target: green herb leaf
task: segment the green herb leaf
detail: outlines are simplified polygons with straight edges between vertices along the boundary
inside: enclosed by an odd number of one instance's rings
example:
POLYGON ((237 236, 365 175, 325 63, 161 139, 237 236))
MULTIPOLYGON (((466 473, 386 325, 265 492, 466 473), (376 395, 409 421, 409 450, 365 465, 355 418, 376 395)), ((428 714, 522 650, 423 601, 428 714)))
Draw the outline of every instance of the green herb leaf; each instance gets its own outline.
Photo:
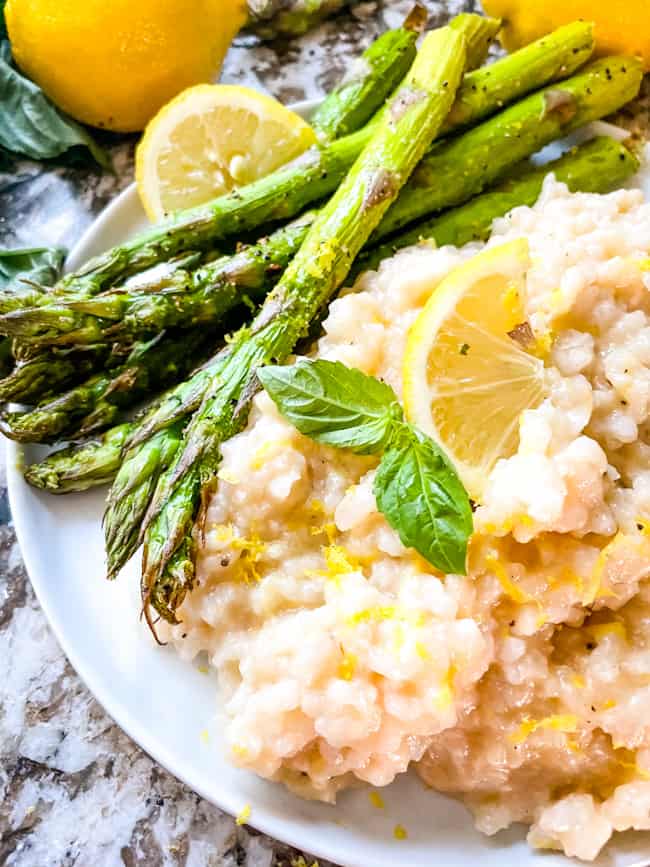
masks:
POLYGON ((467 493, 452 464, 435 442, 410 425, 402 424, 381 460, 374 482, 374 491, 378 506, 390 524, 398 533, 403 544, 413 548, 437 568, 446 573, 466 574, 467 543, 473 528, 472 511, 467 493))
POLYGON ((82 126, 58 111, 38 86, 23 76, 11 65, 7 56, 8 43, 3 43, 0 52, 0 146, 10 151, 35 159, 46 159, 56 157, 75 146, 86 147, 98 163, 105 168, 110 168, 110 158, 82 126))
POLYGON ((382 450, 388 444, 394 424, 403 416, 397 398, 390 386, 356 369, 347 367, 339 362, 302 360, 293 365, 265 367, 258 371, 258 377, 282 414, 302 433, 321 443, 341 448, 348 448, 359 454, 371 454, 382 450))
POLYGON ((59 277, 65 255, 64 248, 48 248, 0 249, 0 290, 19 291, 26 287, 24 281, 30 284, 37 284, 42 287, 51 286, 59 277))

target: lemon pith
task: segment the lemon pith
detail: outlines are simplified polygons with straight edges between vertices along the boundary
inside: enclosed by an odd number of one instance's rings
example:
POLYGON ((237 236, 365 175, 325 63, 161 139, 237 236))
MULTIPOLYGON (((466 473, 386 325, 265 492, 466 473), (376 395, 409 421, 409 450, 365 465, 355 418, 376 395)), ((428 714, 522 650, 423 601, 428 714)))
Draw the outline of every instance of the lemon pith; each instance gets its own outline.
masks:
POLYGON ((149 124, 136 152, 136 179, 140 196, 148 216, 158 220, 167 213, 199 204, 263 176, 302 153, 316 141, 315 133, 303 119, 272 98, 244 87, 232 85, 198 85, 184 91, 159 111, 149 124))
POLYGON ((499 457, 510 455, 517 447, 519 418, 523 410, 537 404, 544 394, 544 364, 520 345, 512 331, 524 323, 525 272, 529 264, 527 241, 519 239, 484 251, 452 271, 436 288, 409 332, 403 362, 404 404, 407 417, 443 446, 455 464, 471 495, 480 497, 486 476, 499 457))

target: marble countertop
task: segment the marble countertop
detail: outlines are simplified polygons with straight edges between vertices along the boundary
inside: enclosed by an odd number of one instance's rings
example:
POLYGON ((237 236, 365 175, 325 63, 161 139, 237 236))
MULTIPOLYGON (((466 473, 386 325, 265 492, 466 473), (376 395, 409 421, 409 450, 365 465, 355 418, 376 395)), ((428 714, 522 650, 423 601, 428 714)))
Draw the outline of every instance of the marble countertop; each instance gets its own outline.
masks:
MULTIPOLYGON (((21 867, 101 867, 144 865, 148 867, 305 867, 315 860, 246 827, 237 827, 233 819, 198 796, 155 763, 113 723, 74 672, 52 634, 31 589, 13 531, 3 470, 0 479, 0 791, 0 864, 21 867)), ((0 246, 73 245, 105 205, 133 179, 133 137, 111 142, 116 175, 101 174, 93 167, 54 166, 22 161, 0 167, 0 246)), ((411 0, 381 0, 363 3, 298 40, 260 45, 242 38, 230 49, 223 79, 264 89, 286 102, 318 96, 340 76, 348 60, 385 28, 397 24, 411 4, 411 0)), ((478 5, 469 0, 427 0, 433 24, 478 5)))

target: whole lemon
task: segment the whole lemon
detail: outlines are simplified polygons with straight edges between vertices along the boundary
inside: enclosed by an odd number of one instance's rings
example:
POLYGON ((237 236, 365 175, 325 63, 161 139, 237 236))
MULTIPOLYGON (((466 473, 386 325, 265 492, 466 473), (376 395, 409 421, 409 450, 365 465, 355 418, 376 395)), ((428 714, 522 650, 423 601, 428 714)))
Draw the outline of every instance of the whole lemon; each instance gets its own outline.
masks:
POLYGON ((230 42, 245 20, 245 0, 56 0, 7 0, 5 15, 14 58, 22 70, 40 86, 56 105, 79 121, 117 131, 140 131, 160 107, 186 87, 213 79, 220 67, 230 42))
POLYGON ((595 37, 598 54, 623 53, 636 55, 644 59, 645 70, 650 70, 650 5, 648 0, 545 0, 539 3, 528 0, 482 0, 486 14, 501 17, 504 22, 501 40, 507 50, 514 50, 542 36, 561 25, 580 18, 595 22, 595 37))

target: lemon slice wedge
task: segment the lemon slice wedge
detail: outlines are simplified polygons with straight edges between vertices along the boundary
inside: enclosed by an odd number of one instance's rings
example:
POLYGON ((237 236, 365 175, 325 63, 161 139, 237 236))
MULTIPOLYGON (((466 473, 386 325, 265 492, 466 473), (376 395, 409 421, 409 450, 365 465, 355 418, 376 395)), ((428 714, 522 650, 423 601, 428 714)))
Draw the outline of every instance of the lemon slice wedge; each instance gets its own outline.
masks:
POLYGON ((160 110, 148 125, 136 152, 136 181, 141 200, 149 219, 157 220, 170 213, 200 204, 264 176, 299 155, 316 142, 315 132, 302 118, 271 97, 241 86, 227 85, 198 85, 184 91, 160 110))
POLYGON ((439 284, 409 331, 403 362, 404 406, 408 419, 441 444, 454 463, 471 496, 479 500, 487 475, 498 459, 512 454, 517 449, 521 411, 539 404, 545 392, 544 363, 524 348, 533 337, 525 318, 525 275, 530 262, 527 241, 519 239, 482 252, 454 270, 439 284))

